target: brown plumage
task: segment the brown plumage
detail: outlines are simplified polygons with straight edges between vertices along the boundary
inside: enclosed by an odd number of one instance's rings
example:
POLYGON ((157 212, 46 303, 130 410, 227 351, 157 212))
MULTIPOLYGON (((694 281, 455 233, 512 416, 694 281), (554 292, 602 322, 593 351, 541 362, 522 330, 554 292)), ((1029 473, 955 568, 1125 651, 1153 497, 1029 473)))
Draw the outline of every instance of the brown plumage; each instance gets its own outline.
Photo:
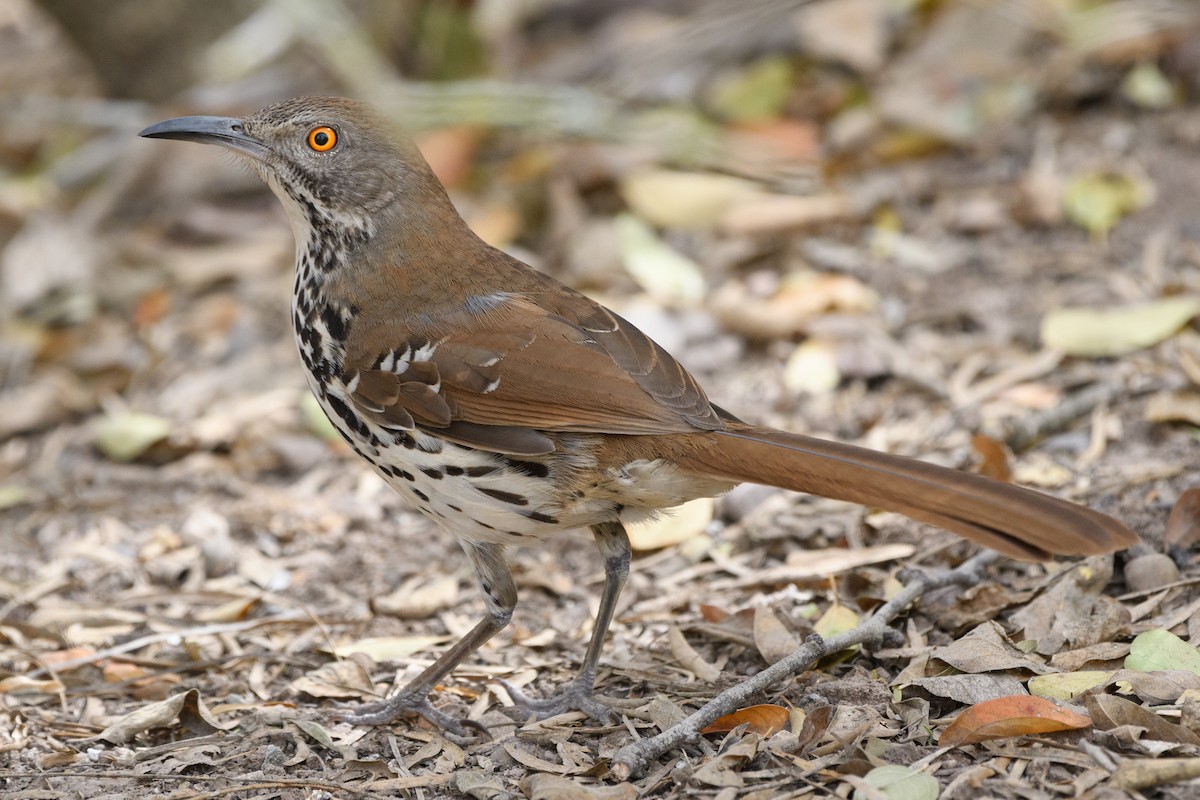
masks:
POLYGON ((596 662, 630 559, 622 522, 749 480, 897 511, 1022 559, 1110 552, 1137 541, 1129 529, 1110 517, 1053 497, 923 462, 746 424, 710 403, 695 379, 653 341, 608 309, 482 242, 467 228, 415 147, 363 103, 333 98, 303 98, 275 105, 243 119, 189 117, 158 124, 142 135, 222 144, 243 155, 283 202, 297 237, 297 270, 292 319, 311 387, 340 434, 396 489, 462 542, 489 605, 488 617, 392 699, 343 716, 359 723, 382 723, 412 711, 460 733, 463 724, 429 704, 428 693, 454 666, 508 622, 517 598, 504 558, 504 547, 589 525, 605 559, 606 584, 593 638, 578 679, 558 697, 541 702, 515 695, 529 709, 548 714, 575 707, 603 720, 610 711, 591 696, 596 662))

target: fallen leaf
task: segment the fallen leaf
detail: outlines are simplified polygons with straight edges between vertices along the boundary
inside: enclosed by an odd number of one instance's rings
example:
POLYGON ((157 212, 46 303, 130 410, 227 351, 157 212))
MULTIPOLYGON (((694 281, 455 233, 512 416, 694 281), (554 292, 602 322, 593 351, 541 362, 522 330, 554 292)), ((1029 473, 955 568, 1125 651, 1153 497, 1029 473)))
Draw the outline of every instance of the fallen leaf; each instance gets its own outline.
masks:
POLYGON ((126 411, 108 414, 96 421, 93 426, 94 441, 98 449, 111 460, 122 462, 133 461, 147 451, 150 447, 167 438, 173 427, 172 421, 162 417, 145 413, 126 411))
POLYGON ((1136 636, 1131 645, 1129 654, 1125 660, 1125 668, 1131 670, 1181 670, 1200 674, 1200 650, 1185 642, 1181 638, 1166 630, 1159 629, 1145 632, 1136 636))
POLYGON ((299 406, 304 420, 309 430, 321 439, 328 441, 341 441, 340 436, 336 428, 328 418, 315 396, 310 391, 304 391, 299 400, 299 406))
POLYGON ((456 576, 443 576, 431 578, 420 574, 406 580, 394 591, 386 595, 371 599, 370 609, 377 614, 396 617, 402 619, 426 619, 438 611, 452 606, 457 601, 459 581, 456 576))
POLYGON ((790 717, 790 710, 782 706, 770 704, 761 704, 743 708, 719 718, 701 730, 700 734, 724 733, 746 724, 747 730, 766 737, 787 728, 790 717))
POLYGON ((221 723, 208 711, 200 697, 199 691, 193 688, 164 700, 143 706, 121 717, 98 734, 96 738, 114 744, 124 744, 138 734, 156 728, 172 727, 177 724, 183 727, 192 735, 205 735, 218 730, 231 730, 239 724, 235 721, 221 723))
POLYGON ((621 180, 620 189, 622 197, 636 216, 662 228, 710 228, 717 224, 727 210, 740 200, 760 195, 761 191, 756 183, 740 178, 709 173, 650 169, 631 173, 621 180))
POLYGON ((858 217, 858 211, 850 199, 840 194, 827 193, 823 194, 801 196, 797 195, 765 194, 740 200, 722 216, 719 226, 722 231, 731 235, 746 235, 778 232, 845 219, 858 217))
POLYGON ((706 294, 706 282, 698 265, 665 243, 645 222, 630 214, 621 214, 614 222, 624 266, 627 271, 651 297, 668 306, 696 306, 706 294))
POLYGON ((729 280, 709 298, 709 308, 727 330, 762 339, 784 338, 807 332, 812 320, 822 315, 835 312, 854 314, 872 311, 878 304, 878 295, 862 282, 850 276, 805 270, 790 273, 782 278, 772 294, 767 297, 756 296, 742 280, 729 280))
POLYGON ((1019 695, 992 700, 970 707, 960 714, 942 733, 938 741, 938 747, 951 747, 1002 738, 1049 733, 1088 727, 1093 723, 1090 718, 1064 709, 1041 697, 1019 695))
POLYGON ((1063 194, 1064 211, 1069 219, 1085 229, 1094 236, 1103 237, 1127 214, 1147 204, 1152 193, 1146 184, 1127 175, 1104 173, 1091 173, 1077 176, 1068 181, 1063 194))
POLYGON ((772 609, 766 606, 759 606, 754 609, 753 636, 756 648, 767 663, 773 664, 795 652, 800 646, 799 640, 772 609))
POLYGON ((1119 693, 1123 695, 1134 695, 1147 702, 1173 704, 1182 703, 1181 699, 1189 692, 1200 692, 1200 674, 1181 669, 1146 671, 1125 669, 1116 671, 1109 679, 1109 684, 1117 687, 1119 693))
POLYGON ((65 691, 65 685, 57 679, 36 679, 21 675, 12 675, 0 680, 0 694, 37 694, 56 695, 65 691))
POLYGON ((1151 346, 1170 337, 1190 320, 1200 314, 1200 297, 1176 296, 1136 306, 1108 309, 1090 309, 1086 308, 1058 309, 1046 314, 1041 327, 1042 342, 1047 346, 1075 356, 1090 357, 1106 357, 1120 355, 1151 346))
POLYGON ((686 639, 677 626, 671 626, 668 636, 672 654, 681 667, 689 671, 702 681, 711 682, 717 680, 721 674, 721 670, 701 657, 686 639))
POLYGON ((829 639, 852 630, 859 625, 860 619, 859 615, 847 606, 836 603, 828 608, 814 624, 814 632, 824 639, 829 639))
POLYGON ((707 103, 717 115, 727 120, 738 122, 764 120, 779 116, 790 94, 794 81, 793 67, 790 58, 780 55, 770 55, 715 80, 708 93, 707 103))
POLYGON ((1153 61, 1142 61, 1133 67, 1122 82, 1121 90, 1125 97, 1142 108, 1158 110, 1168 108, 1175 104, 1179 97, 1177 89, 1153 61))
POLYGON ((819 338, 809 338, 796 347, 787 361, 784 369, 783 378, 785 386, 793 393, 824 394, 838 387, 842 377, 837 361, 837 346, 835 342, 819 338))
POLYGON ((965 705, 971 705, 1002 697, 1023 693, 1024 689, 1019 679, 1009 675, 984 673, 938 676, 914 679, 909 685, 917 687, 935 696, 948 698, 965 705))
POLYGON ((944 662, 963 672, 969 673, 1003 671, 1018 669, 1027 670, 1036 674, 1044 674, 1054 671, 1032 656, 1017 649, 995 622, 989 621, 981 624, 964 636, 947 645, 934 648, 930 653, 930 657, 944 662))
POLYGON ((636 551, 654 550, 676 545, 702 533, 713 520, 715 505, 713 498, 697 498, 660 515, 656 518, 627 525, 627 532, 632 549, 636 551))
POLYGON ((891 27, 886 5, 873 0, 830 0, 822 3, 808 4, 795 13, 794 24, 806 51, 816 56, 842 63, 862 73, 873 73, 882 66, 887 55, 887 49, 891 27))
POLYGON ((869 770, 861 779, 876 791, 872 794, 857 788, 852 796, 856 800, 871 800, 879 795, 891 800, 936 800, 940 791, 938 782, 933 776, 913 767, 898 765, 886 765, 869 770))
POLYGON ((1176 502, 1167 523, 1164 539, 1164 545, 1180 547, 1191 547, 1200 541, 1200 488, 1190 488, 1182 493, 1176 502))
MULTIPOLYGON (((601 785, 585 784, 564 776, 542 772, 525 775, 520 781, 520 788, 530 800, 636 800, 639 792, 634 785, 626 782, 613 785, 601 785)), ((489 793, 485 795, 472 793, 472 796, 493 796, 504 792, 489 793)))
POLYGON ((330 697, 339 698, 353 697, 358 698, 371 697, 374 693, 374 686, 369 674, 363 666, 352 659, 348 658, 326 664, 293 680, 290 685, 293 690, 305 693, 316 698, 330 697))
POLYGON ((1067 701, 1089 689, 1105 684, 1114 673, 1113 671, 1098 670, 1057 673, 1031 677, 1027 683, 1030 694, 1049 699, 1067 701))
POLYGON ((1146 404, 1144 415, 1146 420, 1157 423, 1176 422, 1184 422, 1200 426, 1200 393, 1192 389, 1159 392, 1150 397, 1146 404))
POLYGON ((979 473, 984 476, 1002 482, 1011 482, 1013 477, 1009 459, 1008 449, 1002 441, 982 434, 976 434, 972 437, 971 444, 972 448, 980 458, 979 473))
POLYGON ((331 652, 338 657, 345 658, 355 653, 361 653, 378 662, 402 659, 422 651, 447 640, 449 636, 397 636, 395 637, 370 637, 335 646, 331 652))
POLYGON ((1200 745, 1200 736, 1182 726, 1171 723, 1156 714, 1129 700, 1111 695, 1101 693, 1085 695, 1084 701, 1097 729, 1102 730, 1113 730, 1119 728, 1143 729, 1142 737, 1157 741, 1194 745, 1200 745))

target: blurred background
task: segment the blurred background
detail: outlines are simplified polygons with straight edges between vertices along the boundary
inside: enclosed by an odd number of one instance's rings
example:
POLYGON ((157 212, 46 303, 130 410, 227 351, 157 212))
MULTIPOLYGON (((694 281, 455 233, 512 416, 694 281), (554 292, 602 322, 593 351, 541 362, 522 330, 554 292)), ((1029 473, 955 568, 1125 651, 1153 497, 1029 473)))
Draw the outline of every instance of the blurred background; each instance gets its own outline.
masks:
MULTIPOLYGON (((5 0, 0 5, 0 564, 0 594, 33 630, 69 606, 76 642, 105 642, 146 622, 91 617, 83 610, 145 586, 210 590, 213 605, 282 588, 313 607, 363 610, 363 597, 427 571, 396 538, 427 530, 375 477, 359 470, 308 399, 288 325, 293 240, 278 204, 248 171, 215 149, 137 139, 141 127, 175 115, 246 113, 283 97, 329 93, 371 100, 409 128, 470 225, 485 239, 616 308, 681 358, 720 404, 747 419, 925 457, 1050 489, 1121 516, 1153 541, 1195 471, 1200 420, 1200 105, 1200 5, 1188 0, 458 0, 5 0)), ((812 546, 858 540, 857 525, 802 522, 801 504, 750 487, 680 518, 641 550, 740 530, 755 515, 765 560, 785 558, 780 540, 812 546)), ((588 548, 522 555, 538 568, 521 579, 556 597, 572 591, 552 576, 595 571, 588 548)), ((449 541, 434 547, 455 588, 434 610, 476 600, 449 541)), ((904 542, 918 530, 874 514, 870 529, 904 542)))

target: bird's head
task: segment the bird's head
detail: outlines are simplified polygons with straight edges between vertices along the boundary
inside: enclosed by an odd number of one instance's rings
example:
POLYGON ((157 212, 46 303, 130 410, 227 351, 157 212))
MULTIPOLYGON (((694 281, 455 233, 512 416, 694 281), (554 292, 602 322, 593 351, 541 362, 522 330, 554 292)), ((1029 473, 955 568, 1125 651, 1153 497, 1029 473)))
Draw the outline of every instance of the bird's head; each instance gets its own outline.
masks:
POLYGON ((220 145, 245 159, 282 201, 300 242, 315 228, 335 226, 370 229, 372 220, 401 200, 408 206, 432 203, 441 205, 444 193, 413 143, 366 103, 341 98, 305 97, 280 102, 242 118, 195 116, 171 119, 146 128, 138 135, 220 145))

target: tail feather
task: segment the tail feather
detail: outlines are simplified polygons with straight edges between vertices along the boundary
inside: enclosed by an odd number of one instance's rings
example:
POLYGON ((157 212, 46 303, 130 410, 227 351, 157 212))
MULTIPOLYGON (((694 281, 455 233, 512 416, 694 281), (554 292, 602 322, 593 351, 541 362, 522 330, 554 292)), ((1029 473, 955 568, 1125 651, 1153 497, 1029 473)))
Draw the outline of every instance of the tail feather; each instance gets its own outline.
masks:
POLYGON ((681 467, 740 482, 754 482, 890 510, 945 529, 1016 558, 1041 561, 1052 554, 1085 555, 1105 553, 1127 547, 1139 540, 1123 523, 1086 507, 1031 490, 916 460, 849 445, 770 429, 749 426, 712 433, 717 446, 698 448, 679 460, 681 467))

